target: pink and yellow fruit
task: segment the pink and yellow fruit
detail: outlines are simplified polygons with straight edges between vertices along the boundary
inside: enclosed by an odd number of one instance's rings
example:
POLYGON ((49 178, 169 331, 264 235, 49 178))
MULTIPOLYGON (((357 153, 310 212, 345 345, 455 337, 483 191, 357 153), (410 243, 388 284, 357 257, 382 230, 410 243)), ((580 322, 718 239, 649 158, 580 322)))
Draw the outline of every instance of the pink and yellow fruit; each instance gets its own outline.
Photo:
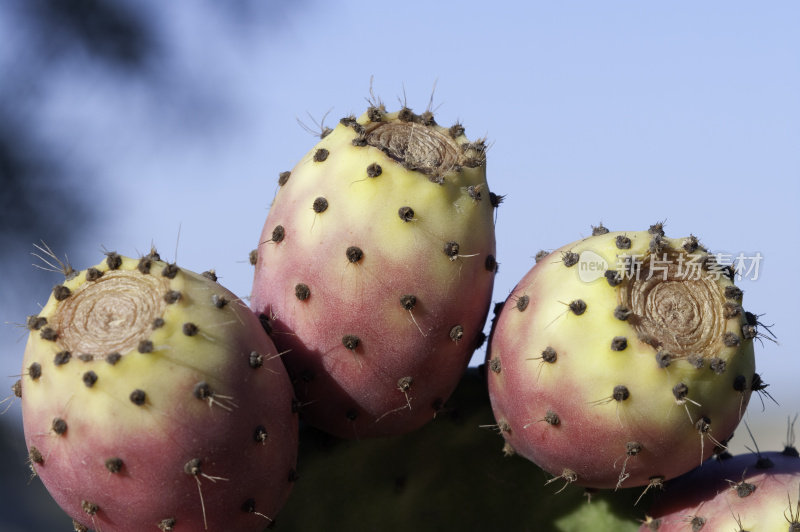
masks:
POLYGON ((461 126, 438 127, 429 111, 418 116, 409 109, 387 114, 382 106, 372 106, 361 118, 346 117, 298 162, 292 171, 280 174, 280 186, 267 217, 258 249, 251 307, 269 323, 274 340, 294 382, 304 421, 342 437, 365 437, 405 433, 430 421, 453 390, 482 336, 496 270, 493 213, 501 198, 489 191, 485 174, 485 145, 468 141, 461 126))
POLYGON ((659 224, 647 231, 627 232, 595 231, 594 235, 565 246, 541 257, 510 294, 497 318, 488 355, 490 393, 498 427, 509 446, 553 475, 590 487, 609 488, 659 484, 699 465, 730 437, 745 411, 751 392, 762 384, 755 370, 752 342, 757 330, 742 306, 742 292, 732 283, 732 269, 719 265, 694 237, 679 239, 666 238, 659 224))
POLYGON ((41 313, 28 319, 30 333, 24 357, 21 393, 25 436, 33 469, 62 508, 81 526, 99 530, 129 531, 260 530, 276 515, 290 493, 297 452, 297 415, 293 411, 291 385, 273 344, 250 309, 217 282, 213 271, 199 275, 163 262, 154 252, 136 261, 111 252, 103 263, 76 274, 56 287, 41 313))

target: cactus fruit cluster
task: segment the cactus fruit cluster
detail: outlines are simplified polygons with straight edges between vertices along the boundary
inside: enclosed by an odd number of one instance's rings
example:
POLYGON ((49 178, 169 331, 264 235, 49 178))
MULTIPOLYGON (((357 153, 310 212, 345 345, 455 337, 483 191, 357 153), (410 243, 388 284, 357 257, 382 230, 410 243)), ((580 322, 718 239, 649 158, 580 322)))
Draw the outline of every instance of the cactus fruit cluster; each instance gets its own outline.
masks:
POLYGON ((197 274, 162 261, 154 251, 137 260, 109 252, 104 262, 80 272, 70 271, 67 280, 55 286, 45 308, 28 319, 29 333, 19 385, 25 435, 32 469, 80 530, 132 531, 157 530, 262 530, 289 496, 297 452, 297 415, 293 410, 291 385, 275 348, 251 310, 217 282, 213 271, 197 274))
POLYGON ((257 250, 251 307, 267 321, 294 383, 303 420, 338 436, 356 438, 402 434, 429 422, 454 389, 475 348, 484 341, 483 331, 497 269, 493 213, 501 198, 489 190, 486 180, 484 142, 469 142, 460 124, 447 128, 437 125, 430 111, 419 115, 407 108, 388 114, 382 105, 372 105, 360 118, 346 117, 300 160, 293 170, 280 174, 279 187, 269 212, 257 250))
POLYGON ((498 428, 511 450, 525 456, 553 475, 587 487, 606 488, 660 484, 701 464, 731 436, 742 417, 753 389, 759 386, 760 378, 755 372, 753 346, 755 327, 742 307, 742 291, 733 284, 731 269, 720 266, 695 237, 668 239, 659 223, 642 232, 611 232, 601 227, 591 236, 541 256, 503 303, 493 329, 488 357, 490 392, 498 428))
POLYGON ((725 445, 742 419, 752 393, 766 387, 756 370, 753 342, 760 335, 758 316, 746 311, 732 268, 720 263, 695 237, 667 238, 660 223, 646 231, 616 232, 597 226, 591 236, 537 256, 537 262, 496 309, 482 372, 466 366, 482 343, 496 275, 495 210, 503 199, 488 188, 485 141, 469 141, 461 124, 439 126, 431 112, 389 111, 373 97, 364 115, 343 117, 291 170, 282 173, 257 247, 249 256, 255 271, 248 305, 218 283, 213 271, 197 274, 161 260, 155 250, 135 260, 109 251, 102 263, 77 273, 69 267, 39 314, 29 317, 22 376, 12 389, 20 399, 30 466, 80 531, 302 530, 616 530, 800 530, 800 468, 792 437, 785 451, 726 459, 725 445))

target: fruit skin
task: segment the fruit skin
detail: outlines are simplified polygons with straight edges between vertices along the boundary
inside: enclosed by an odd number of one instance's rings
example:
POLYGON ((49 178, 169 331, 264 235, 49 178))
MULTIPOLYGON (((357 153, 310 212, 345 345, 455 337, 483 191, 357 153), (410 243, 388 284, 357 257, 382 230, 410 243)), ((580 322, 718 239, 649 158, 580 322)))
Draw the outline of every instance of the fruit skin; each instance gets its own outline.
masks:
POLYGON ((744 454, 722 460, 710 460, 694 470, 668 483, 649 510, 649 521, 641 526, 640 531, 656 530, 660 532, 687 531, 745 530, 749 532, 773 532, 782 531, 795 532, 800 530, 800 459, 793 448, 788 448, 795 452, 772 452, 744 454))
POLYGON ((590 500, 581 488, 559 482, 546 485, 549 476, 520 456, 506 456, 498 452, 499 437, 487 426, 493 420, 485 379, 478 368, 469 367, 437 418, 417 431, 400 436, 356 441, 339 439, 301 423, 299 480, 286 506, 276 521, 274 530, 281 532, 308 532, 336 530, 381 530, 400 531, 423 530, 484 530, 576 532, 587 530, 633 532, 637 530, 644 500, 635 508, 634 504, 642 489, 625 489, 593 493, 590 500))
POLYGON ((429 113, 417 116, 408 109, 389 114, 374 106, 360 118, 347 117, 300 160, 291 173, 283 173, 260 239, 251 300, 252 309, 270 323, 273 339, 292 377, 305 421, 340 437, 357 438, 402 434, 429 422, 455 387, 477 345, 486 338, 482 331, 489 308, 496 268, 493 212, 500 198, 487 190, 483 142, 469 143, 460 126, 446 129, 436 125, 429 113))
POLYGON ((24 356, 21 389, 24 430, 33 469, 61 507, 80 525, 97 530, 133 531, 154 530, 261 530, 288 498, 297 451, 297 414, 292 412, 292 387, 270 340, 246 305, 215 281, 213 271, 200 275, 161 262, 153 252, 139 261, 110 253, 107 260, 59 284, 38 316, 29 317, 30 333, 24 356))
POLYGON ((705 258, 695 280, 678 280, 676 265, 694 255, 701 258, 708 256, 695 238, 668 239, 656 225, 649 231, 600 233, 565 246, 541 258, 512 291, 498 316, 488 352, 489 388, 498 427, 509 445, 553 475, 572 479, 580 485, 602 488, 622 486, 655 485, 695 468, 732 434, 759 379, 754 372, 753 339, 755 332, 741 307, 741 294, 724 272, 705 258), (618 259, 638 256, 645 266, 635 267, 641 279, 617 278, 618 259), (659 269, 650 269, 649 256, 660 258, 666 253, 666 263, 652 262, 657 267, 670 264, 665 283, 659 269))

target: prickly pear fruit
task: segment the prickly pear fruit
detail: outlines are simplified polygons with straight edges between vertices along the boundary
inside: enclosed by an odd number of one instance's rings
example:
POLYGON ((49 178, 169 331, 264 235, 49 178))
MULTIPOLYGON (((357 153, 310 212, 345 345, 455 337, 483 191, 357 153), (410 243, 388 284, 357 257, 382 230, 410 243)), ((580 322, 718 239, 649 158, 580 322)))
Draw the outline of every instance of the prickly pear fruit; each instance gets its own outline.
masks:
POLYGON ((56 285, 44 309, 28 320, 30 333, 24 357, 21 393, 24 428, 32 468, 62 508, 81 526, 99 530, 132 531, 261 530, 273 518, 288 497, 297 455, 297 415, 293 412, 291 383, 268 336, 247 306, 216 282, 213 271, 200 275, 160 261, 155 251, 137 261, 111 252, 103 263, 72 275, 62 284, 56 285))
POLYGON ((283 173, 258 246, 251 306, 271 326, 273 339, 294 382, 303 420, 338 436, 354 438, 399 434, 419 427, 431 419, 455 387, 477 345, 485 339, 482 330, 488 310, 496 269, 493 212, 501 198, 489 191, 485 178, 484 142, 469 142, 458 124, 447 129, 436 125, 430 112, 417 115, 407 108, 393 114, 376 105, 359 118, 345 117, 290 172, 283 173))
POLYGON ((742 291, 732 284, 732 270, 721 266, 693 237, 674 239, 665 237, 659 223, 643 232, 609 232, 604 229, 540 258, 509 295, 497 318, 488 353, 489 387, 498 429, 511 447, 553 475, 587 486, 603 488, 657 484, 693 469, 727 440, 741 419, 752 390, 762 385, 754 371, 753 338, 757 332, 752 315, 742 309, 742 291))
POLYGON ((788 447, 782 452, 773 452, 744 454, 722 460, 710 460, 694 470, 667 483, 664 491, 650 508, 649 515, 639 531, 659 530, 659 532, 736 530, 749 532, 800 531, 800 459, 794 447, 788 447))
POLYGON ((556 483, 546 484, 548 476, 530 462, 518 456, 505 456, 496 452, 497 436, 482 426, 492 422, 492 414, 484 377, 477 368, 468 368, 455 391, 435 420, 416 431, 401 436, 355 441, 341 440, 306 425, 301 425, 299 471, 301 478, 276 522, 275 529, 284 532, 330 531, 332 522, 340 530, 524 530, 574 532, 585 530, 633 532, 638 529, 638 520, 643 514, 634 504, 641 489, 625 489, 592 493, 589 498, 581 488, 556 483))

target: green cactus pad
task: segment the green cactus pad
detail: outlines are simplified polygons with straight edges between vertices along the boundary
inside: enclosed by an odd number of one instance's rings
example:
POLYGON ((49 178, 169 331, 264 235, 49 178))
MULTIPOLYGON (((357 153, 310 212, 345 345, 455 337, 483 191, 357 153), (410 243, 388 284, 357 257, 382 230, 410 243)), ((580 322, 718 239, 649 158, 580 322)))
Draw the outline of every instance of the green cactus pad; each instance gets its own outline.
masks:
POLYGON ((301 428, 299 481, 274 527, 279 532, 345 530, 484 530, 578 532, 586 529, 632 532, 638 528, 637 517, 644 515, 644 500, 637 508, 633 504, 643 490, 622 489, 616 492, 594 492, 590 500, 579 487, 548 483, 549 476, 520 456, 504 456, 500 451, 504 442, 490 425, 493 421, 485 381, 476 368, 469 368, 453 395, 434 421, 417 431, 403 436, 357 441, 340 440, 308 426, 301 428))

